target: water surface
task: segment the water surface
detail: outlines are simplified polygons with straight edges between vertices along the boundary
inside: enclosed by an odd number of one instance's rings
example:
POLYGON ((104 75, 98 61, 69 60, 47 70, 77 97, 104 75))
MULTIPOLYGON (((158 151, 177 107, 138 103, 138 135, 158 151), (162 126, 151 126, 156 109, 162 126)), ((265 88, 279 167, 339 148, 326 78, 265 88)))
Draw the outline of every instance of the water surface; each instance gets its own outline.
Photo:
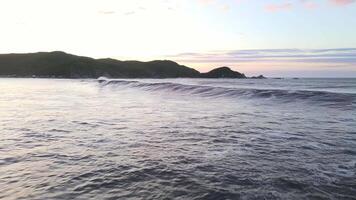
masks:
POLYGON ((0 79, 0 199, 210 199, 356 199, 356 79, 286 79, 282 80, 180 79, 107 80, 101 83, 95 80, 15 79, 0 79))

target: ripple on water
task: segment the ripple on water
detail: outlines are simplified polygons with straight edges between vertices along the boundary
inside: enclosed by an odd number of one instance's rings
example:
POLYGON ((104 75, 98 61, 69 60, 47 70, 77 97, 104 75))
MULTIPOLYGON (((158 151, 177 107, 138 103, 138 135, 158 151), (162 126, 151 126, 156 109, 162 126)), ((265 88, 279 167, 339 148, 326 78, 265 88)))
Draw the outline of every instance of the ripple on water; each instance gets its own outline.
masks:
POLYGON ((144 84, 140 81, 119 83, 114 86, 100 85, 92 81, 31 79, 27 80, 12 80, 22 87, 6 90, 0 79, 0 91, 9 91, 0 95, 0 100, 4 105, 1 110, 0 157, 0 199, 249 199, 356 199, 356 141, 354 108, 351 104, 355 97, 351 95, 328 92, 306 92, 302 89, 292 90, 278 89, 234 88, 240 84, 252 86, 260 83, 250 80, 242 84, 237 80, 204 80, 205 88, 195 84, 144 84), (221 82, 233 84, 227 89, 221 82))

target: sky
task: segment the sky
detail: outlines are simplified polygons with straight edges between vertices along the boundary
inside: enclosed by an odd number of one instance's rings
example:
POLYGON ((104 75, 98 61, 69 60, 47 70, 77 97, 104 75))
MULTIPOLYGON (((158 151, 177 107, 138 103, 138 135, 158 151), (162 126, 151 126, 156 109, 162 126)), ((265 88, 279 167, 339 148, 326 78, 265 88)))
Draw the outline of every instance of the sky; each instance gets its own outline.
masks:
POLYGON ((249 75, 263 74, 267 76, 310 77, 356 77, 356 0, 216 0, 0 0, 0 53, 23 53, 58 50, 73 54, 98 58, 110 57, 122 60, 139 60, 170 59, 204 72, 216 67, 226 66, 249 75))

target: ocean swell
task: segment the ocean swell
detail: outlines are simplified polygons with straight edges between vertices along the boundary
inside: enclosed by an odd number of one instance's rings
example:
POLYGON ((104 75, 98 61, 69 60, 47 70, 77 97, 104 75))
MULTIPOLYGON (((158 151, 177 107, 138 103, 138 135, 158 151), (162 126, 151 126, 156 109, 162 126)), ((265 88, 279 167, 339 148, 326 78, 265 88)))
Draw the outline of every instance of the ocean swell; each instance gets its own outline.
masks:
POLYGON ((220 98, 228 97, 229 98, 258 99, 269 99, 284 103, 293 102, 306 102, 329 107, 338 107, 352 109, 356 106, 356 94, 342 93, 336 93, 323 91, 297 90, 271 89, 238 88, 230 88, 213 86, 197 85, 192 85, 167 82, 158 82, 152 83, 133 80, 109 80, 111 79, 104 80, 100 79, 99 81, 102 86, 115 86, 127 88, 135 88, 147 91, 173 92, 178 94, 189 95, 194 95, 203 97, 220 98))

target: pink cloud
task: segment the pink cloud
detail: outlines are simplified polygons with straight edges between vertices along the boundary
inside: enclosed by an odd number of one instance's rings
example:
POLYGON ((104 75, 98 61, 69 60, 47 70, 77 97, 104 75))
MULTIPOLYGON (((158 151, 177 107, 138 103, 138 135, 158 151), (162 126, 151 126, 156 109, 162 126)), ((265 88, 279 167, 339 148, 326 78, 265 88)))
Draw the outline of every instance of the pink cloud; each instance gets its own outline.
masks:
POLYGON ((290 3, 285 3, 281 4, 269 4, 265 6, 265 10, 269 12, 275 12, 284 11, 292 9, 293 5, 290 3))
POLYGON ((310 1, 303 1, 303 4, 304 8, 309 9, 314 9, 318 7, 319 6, 315 3, 310 1))
POLYGON ((329 1, 335 5, 341 6, 344 5, 350 4, 355 2, 355 0, 331 0, 329 1))

